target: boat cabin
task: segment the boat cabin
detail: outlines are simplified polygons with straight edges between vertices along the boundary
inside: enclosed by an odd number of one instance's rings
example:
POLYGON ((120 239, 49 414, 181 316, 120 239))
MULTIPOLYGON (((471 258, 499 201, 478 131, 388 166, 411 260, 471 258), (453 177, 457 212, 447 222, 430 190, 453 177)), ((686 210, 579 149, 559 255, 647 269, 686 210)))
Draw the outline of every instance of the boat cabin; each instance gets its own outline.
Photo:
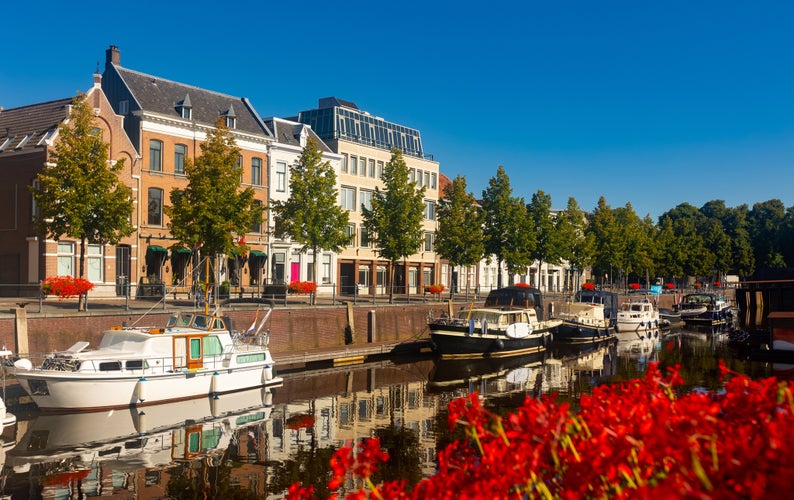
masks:
POLYGON ((616 320, 619 307, 618 302, 618 293, 600 290, 579 290, 575 295, 574 302, 579 302, 604 305, 604 318, 609 320, 613 327, 616 320))
POLYGON ((488 295, 485 301, 485 308, 515 308, 534 309, 539 322, 543 320, 543 307, 542 294, 540 290, 536 288, 521 286, 510 286, 492 290, 488 295))

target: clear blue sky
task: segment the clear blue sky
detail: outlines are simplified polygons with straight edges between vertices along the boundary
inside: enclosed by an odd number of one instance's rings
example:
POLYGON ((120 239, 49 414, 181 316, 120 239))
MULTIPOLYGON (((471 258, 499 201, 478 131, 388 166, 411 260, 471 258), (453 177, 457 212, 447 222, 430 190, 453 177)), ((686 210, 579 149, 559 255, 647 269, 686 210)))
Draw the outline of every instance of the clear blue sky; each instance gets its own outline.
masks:
POLYGON ((262 116, 289 116, 316 106, 318 97, 334 96, 354 102, 363 110, 421 131, 426 152, 433 154, 446 176, 465 175, 471 190, 479 197, 500 164, 505 166, 516 194, 528 200, 538 188, 552 195, 554 208, 564 208, 570 195, 586 210, 594 208, 601 194, 613 208, 630 202, 639 215, 656 216, 684 201, 699 207, 708 200, 724 199, 729 206, 780 198, 787 207, 794 204, 794 1, 579 1, 440 2, 426 1, 264 2, 139 2, 126 14, 104 2, 89 0, 80 3, 44 2, 6 7, 0 36, 7 50, 0 66, 0 106, 9 108, 73 95, 89 88, 98 62, 103 70, 105 50, 112 43, 120 48, 122 66, 204 88, 249 98, 262 116))

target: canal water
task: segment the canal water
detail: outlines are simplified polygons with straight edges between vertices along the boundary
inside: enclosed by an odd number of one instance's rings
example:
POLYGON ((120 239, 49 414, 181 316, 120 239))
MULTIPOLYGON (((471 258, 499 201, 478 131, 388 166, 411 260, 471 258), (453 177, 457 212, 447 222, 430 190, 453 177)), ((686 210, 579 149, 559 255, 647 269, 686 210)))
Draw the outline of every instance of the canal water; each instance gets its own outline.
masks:
POLYGON ((341 445, 365 437, 379 436, 393 458, 381 468, 381 479, 404 478, 413 483, 435 472, 435 452, 457 436, 448 434, 445 409, 451 400, 477 390, 492 410, 505 413, 519 406, 525 397, 553 393, 573 403, 597 385, 642 376, 649 363, 657 361, 663 366, 681 364, 687 390, 720 389, 718 361, 723 358, 731 369, 758 378, 770 376, 793 379, 791 367, 739 360, 731 356, 725 332, 674 329, 641 336, 632 333, 607 342, 573 345, 555 342, 547 352, 498 360, 440 361, 431 356, 387 359, 361 365, 285 373, 283 385, 271 390, 258 389, 209 399, 120 411, 57 415, 33 415, 21 417, 16 428, 4 429, 2 498, 82 498, 102 496, 117 498, 282 498, 291 482, 313 484, 320 495, 326 495, 330 456, 341 445))

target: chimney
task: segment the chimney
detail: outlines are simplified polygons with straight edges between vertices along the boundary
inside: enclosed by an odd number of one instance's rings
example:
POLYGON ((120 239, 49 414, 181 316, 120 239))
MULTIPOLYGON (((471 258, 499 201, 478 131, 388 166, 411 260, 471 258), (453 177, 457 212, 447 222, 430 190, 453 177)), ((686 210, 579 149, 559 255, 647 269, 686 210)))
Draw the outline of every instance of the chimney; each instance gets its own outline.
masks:
POLYGON ((93 75, 94 88, 98 88, 102 86, 101 85, 102 75, 97 72, 93 75))
POLYGON ((106 50, 106 65, 111 64, 116 65, 120 65, 120 52, 116 45, 110 45, 109 49, 106 50))

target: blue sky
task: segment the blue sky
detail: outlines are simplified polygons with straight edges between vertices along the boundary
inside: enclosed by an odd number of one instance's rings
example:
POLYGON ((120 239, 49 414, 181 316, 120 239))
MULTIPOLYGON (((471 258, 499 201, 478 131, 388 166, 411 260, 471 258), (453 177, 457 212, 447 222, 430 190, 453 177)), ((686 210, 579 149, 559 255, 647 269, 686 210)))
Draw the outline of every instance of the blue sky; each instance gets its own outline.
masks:
POLYGON ((130 18, 119 9, 107 10, 107 2, 86 1, 78 3, 49 2, 10 6, 0 36, 8 50, 0 67, 0 106, 9 108, 73 95, 89 88, 98 63, 103 70, 105 49, 112 44, 119 46, 122 66, 204 88, 249 98, 262 116, 288 116, 316 107, 318 97, 338 96, 373 114, 421 130, 425 151, 434 155, 446 176, 465 175, 470 189, 479 197, 500 164, 507 169, 515 194, 528 199, 539 189, 551 194, 554 207, 563 209, 572 195, 585 210, 593 209, 602 194, 613 208, 630 202, 639 215, 655 217, 684 201, 699 207, 711 199, 723 199, 729 207, 780 198, 786 206, 794 206, 794 28, 794 1, 603 1, 413 2, 205 2, 138 2, 130 18))

